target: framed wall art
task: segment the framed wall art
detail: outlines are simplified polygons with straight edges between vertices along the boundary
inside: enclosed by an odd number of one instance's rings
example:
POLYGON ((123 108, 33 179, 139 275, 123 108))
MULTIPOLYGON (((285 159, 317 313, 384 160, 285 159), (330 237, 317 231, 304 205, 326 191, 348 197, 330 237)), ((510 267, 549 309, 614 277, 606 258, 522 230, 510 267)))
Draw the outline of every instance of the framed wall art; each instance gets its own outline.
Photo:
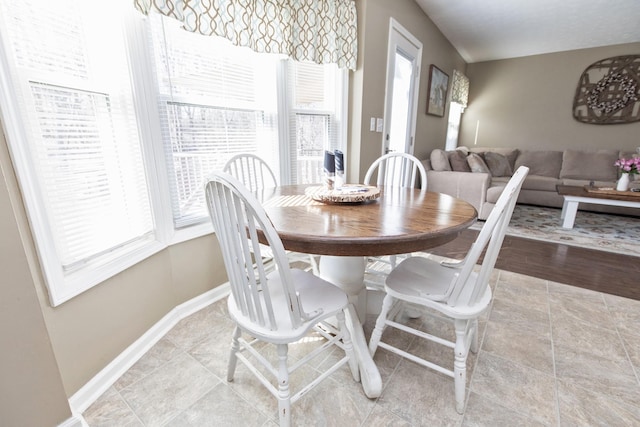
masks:
POLYGON ((580 77, 574 98, 573 111, 574 118, 580 122, 592 124, 620 124, 640 121, 640 55, 628 55, 603 59, 589 66, 580 77))
POLYGON ((445 110, 447 95, 449 76, 433 64, 431 64, 429 71, 428 97, 427 104, 427 114, 443 117, 445 110))

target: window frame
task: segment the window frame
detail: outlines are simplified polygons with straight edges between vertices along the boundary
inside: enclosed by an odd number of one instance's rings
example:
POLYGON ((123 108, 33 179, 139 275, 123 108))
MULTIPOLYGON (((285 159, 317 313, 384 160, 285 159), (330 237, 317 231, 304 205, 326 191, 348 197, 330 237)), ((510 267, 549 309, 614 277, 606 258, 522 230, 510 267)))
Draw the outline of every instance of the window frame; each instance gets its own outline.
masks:
POLYGON ((333 136, 335 140, 329 143, 334 147, 325 147, 325 149, 338 149, 344 153, 344 164, 348 166, 347 130, 349 75, 347 69, 337 69, 334 76, 334 84, 331 88, 335 108, 333 111, 325 108, 320 109, 295 108, 293 98, 293 91, 289 89, 289 80, 293 78, 290 71, 288 60, 282 60, 278 69, 279 101, 278 105, 279 117, 280 151, 281 176, 280 183, 291 184, 293 179, 292 162, 293 136, 291 132, 294 125, 291 121, 294 116, 299 115, 321 116, 326 115, 331 117, 329 123, 333 129, 329 128, 329 138, 333 136))
MULTIPOLYGON (((6 137, 10 155, 22 194, 27 215, 49 295, 50 304, 55 307, 63 303, 172 245, 213 233, 211 220, 178 229, 174 224, 168 169, 161 131, 161 119, 158 109, 158 94, 153 79, 148 78, 153 69, 153 59, 146 43, 148 28, 147 18, 132 9, 123 9, 123 27, 126 53, 129 61, 131 85, 133 92, 133 107, 137 123, 148 186, 154 237, 136 245, 123 247, 84 268, 65 275, 55 248, 55 241, 48 225, 49 220, 39 186, 31 164, 32 153, 29 147, 26 120, 21 117, 21 111, 15 107, 20 103, 18 93, 13 86, 11 73, 0 73, 0 118, 6 137)), ((281 60, 277 70, 277 124, 281 182, 290 183, 289 128, 290 104, 286 101, 287 93, 286 60, 281 60)), ((338 104, 334 116, 338 129, 336 133, 337 147, 346 153, 348 70, 342 69, 335 75, 341 82, 337 96, 338 104)), ((0 57, 0 70, 10 70, 7 58, 3 53, 0 57)), ((0 34, 0 45, 4 46, 3 34, 0 34)))
MULTIPOLYGON (((124 242, 106 255, 86 262, 87 267, 78 269, 69 274, 65 274, 56 250, 56 244, 49 225, 50 221, 37 177, 32 165, 33 153, 30 146, 29 135, 25 127, 29 120, 21 118, 20 98, 14 84, 10 66, 6 55, 0 55, 0 68, 7 71, 0 74, 0 101, 1 117, 9 151, 23 199, 34 242, 49 295, 50 304, 55 307, 97 285, 158 252, 167 247, 157 237, 154 226, 151 238, 142 239, 130 245, 124 242)), ((4 34, 0 33, 0 45, 5 46, 4 34)), ((25 80, 34 80, 27 76, 23 76, 25 80)), ((75 84, 64 87, 74 88, 75 84)), ((51 84, 60 84, 54 80, 51 84)))

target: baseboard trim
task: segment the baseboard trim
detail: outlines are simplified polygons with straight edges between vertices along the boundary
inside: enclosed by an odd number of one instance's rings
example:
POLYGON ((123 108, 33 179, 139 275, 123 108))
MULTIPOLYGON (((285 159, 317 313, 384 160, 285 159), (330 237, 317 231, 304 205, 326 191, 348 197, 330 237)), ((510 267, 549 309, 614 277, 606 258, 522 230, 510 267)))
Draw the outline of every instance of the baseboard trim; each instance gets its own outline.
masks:
MULTIPOLYGON (((228 295, 230 290, 228 282, 175 307, 126 349, 74 394, 68 399, 74 417, 79 417, 93 403, 127 371, 135 363, 173 327, 182 319, 202 309, 228 295)), ((66 420, 62 427, 76 427, 84 424, 68 424, 66 420)))
POLYGON ((75 415, 70 418, 66 420, 59 424, 58 425, 57 427, 87 427, 87 425, 85 421, 82 416, 78 415, 75 415))

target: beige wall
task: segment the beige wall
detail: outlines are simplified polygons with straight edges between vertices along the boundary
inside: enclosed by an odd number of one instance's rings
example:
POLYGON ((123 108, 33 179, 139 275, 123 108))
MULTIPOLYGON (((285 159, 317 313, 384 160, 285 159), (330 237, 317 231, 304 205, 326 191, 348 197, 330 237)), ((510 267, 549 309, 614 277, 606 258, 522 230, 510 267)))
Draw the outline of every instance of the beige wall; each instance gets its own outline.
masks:
POLYGON ((226 281, 225 271, 217 242, 213 236, 209 235, 170 247, 126 270, 55 308, 50 307, 42 285, 40 300, 67 393, 71 395, 176 306, 226 281))
POLYGON ((348 180, 354 182, 362 180, 370 164, 381 155, 382 133, 369 132, 369 117, 383 117, 384 111, 387 51, 390 19, 392 17, 423 43, 422 64, 416 130, 416 140, 414 154, 420 158, 425 158, 433 148, 444 148, 447 126, 448 108, 443 118, 426 114, 427 90, 429 65, 434 64, 451 77, 454 68, 464 72, 466 64, 454 48, 413 0, 357 0, 359 23, 358 70, 353 73, 350 83, 350 127, 349 140, 350 168, 348 180), (359 176, 355 176, 355 171, 359 171, 359 176))
POLYGON ((627 124, 601 125, 586 124, 575 120, 572 114, 573 101, 577 85, 582 72, 593 63, 609 57, 634 54, 640 54, 640 43, 629 44, 533 56, 520 58, 469 64, 467 68, 467 74, 470 80, 470 103, 463 116, 459 144, 471 146, 475 143, 476 126, 479 120, 477 146, 513 147, 536 149, 562 149, 566 148, 585 149, 611 148, 632 150, 640 145, 640 122, 627 124))
MULTIPOLYGON (((5 170, 12 168, 5 157, 0 159, 0 336, 1 348, 0 355, 0 426, 56 426, 71 417, 71 413, 48 333, 36 294, 34 281, 31 276, 25 252, 23 248, 17 222, 13 212, 9 189, 5 179, 5 170)), ((4 146, 4 137, 0 130, 0 152, 4 146)))
MULTIPOLYGON (((3 137, 0 143, 0 159, 6 167, 5 173, 9 192, 14 194, 13 205, 3 202, 0 208, 15 211, 23 242, 15 246, 15 250, 26 254, 27 263, 3 263, 3 277, 16 277, 15 285, 32 291, 26 298, 33 304, 37 304, 44 319, 59 371, 55 370, 51 374, 61 377, 67 397, 71 396, 125 349, 176 306, 226 281, 226 275, 217 241, 213 235, 206 236, 172 246, 147 259, 55 308, 51 307, 41 273, 25 211, 9 158, 6 143, 3 137)), ((12 329, 20 335, 28 336, 38 332, 35 326, 14 320, 10 324, 12 329)), ((6 235, 12 232, 16 224, 2 220, 0 224, 0 233, 4 245, 6 235)), ((3 384, 11 384, 21 381, 22 372, 15 370, 13 378, 3 376, 3 384)), ((12 357, 24 357, 18 348, 12 357)), ((2 341, 5 333, 2 329, 2 341)))

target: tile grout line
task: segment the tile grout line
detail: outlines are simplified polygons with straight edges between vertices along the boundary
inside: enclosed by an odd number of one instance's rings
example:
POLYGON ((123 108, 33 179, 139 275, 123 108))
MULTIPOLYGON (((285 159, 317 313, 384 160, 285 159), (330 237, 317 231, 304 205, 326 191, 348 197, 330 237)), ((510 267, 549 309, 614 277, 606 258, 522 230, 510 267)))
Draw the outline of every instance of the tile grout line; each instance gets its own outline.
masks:
POLYGON ((549 326, 551 349, 551 354, 553 370, 555 398, 555 409, 557 425, 561 427, 560 401, 557 372, 556 367, 555 349, 555 345, 553 331, 553 320, 551 306, 549 286, 549 281, 545 280, 546 293, 547 299, 547 307, 549 322, 549 326))
MULTIPOLYGON (((472 388, 477 370, 480 360, 481 352, 487 332, 489 324, 489 318, 493 309, 494 297, 500 283, 500 279, 503 271, 495 268, 493 270, 498 272, 494 288, 492 291, 492 295, 489 307, 486 313, 487 315, 485 327, 483 332, 482 337, 478 336, 478 343, 475 366, 470 376, 468 389, 466 393, 465 406, 460 425, 464 425, 464 422, 468 414, 467 409, 470 396, 472 392, 472 388)), ((479 333, 479 324, 478 329, 475 333, 479 333)))

